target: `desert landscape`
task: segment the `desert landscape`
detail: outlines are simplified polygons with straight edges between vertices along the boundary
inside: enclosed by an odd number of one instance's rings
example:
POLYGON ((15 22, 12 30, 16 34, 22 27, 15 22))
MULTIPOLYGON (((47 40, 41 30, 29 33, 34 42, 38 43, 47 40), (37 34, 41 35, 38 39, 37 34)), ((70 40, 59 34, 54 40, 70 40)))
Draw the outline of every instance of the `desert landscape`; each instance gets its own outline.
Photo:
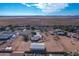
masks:
POLYGON ((0 19, 0 25, 4 25, 13 24, 25 24, 38 25, 79 25, 79 17, 77 16, 1 16, 0 19))
POLYGON ((53 55, 51 56, 57 55, 55 56, 60 55, 58 56, 62 55, 66 56, 75 55, 73 56, 78 55, 79 57, 79 17, 77 16, 68 16, 70 17, 66 16, 0 16, 0 56, 37 56, 41 55, 48 56, 53 55), (56 26, 53 26, 54 25, 56 26))

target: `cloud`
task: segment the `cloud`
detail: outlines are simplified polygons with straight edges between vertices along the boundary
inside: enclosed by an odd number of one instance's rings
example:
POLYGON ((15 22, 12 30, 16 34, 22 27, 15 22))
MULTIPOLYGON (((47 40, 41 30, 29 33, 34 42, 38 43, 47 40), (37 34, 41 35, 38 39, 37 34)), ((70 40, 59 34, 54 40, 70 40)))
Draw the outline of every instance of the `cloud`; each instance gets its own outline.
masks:
POLYGON ((22 3, 20 4, 24 5, 28 7, 32 7, 32 5, 26 3, 22 3))
POLYGON ((28 7, 30 7, 35 6, 35 7, 40 9, 43 13, 49 14, 60 11, 64 9, 70 5, 67 3, 36 3, 32 4, 22 3, 24 5, 28 7))
POLYGON ((66 3, 60 3, 62 4, 58 3, 39 3, 37 4, 33 4, 43 12, 46 13, 51 13, 55 12, 60 11, 63 9, 64 9, 70 5, 66 3))

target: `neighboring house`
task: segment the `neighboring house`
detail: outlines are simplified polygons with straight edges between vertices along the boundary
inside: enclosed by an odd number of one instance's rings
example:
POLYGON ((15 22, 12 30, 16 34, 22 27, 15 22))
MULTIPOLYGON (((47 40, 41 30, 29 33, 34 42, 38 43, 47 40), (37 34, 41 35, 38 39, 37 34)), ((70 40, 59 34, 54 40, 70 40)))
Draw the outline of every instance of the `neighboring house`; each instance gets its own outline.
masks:
POLYGON ((79 34, 75 33, 69 32, 67 34, 68 37, 79 39, 79 34))
POLYGON ((11 32, 5 32, 1 34, 0 35, 0 40, 8 40, 15 37, 16 36, 15 33, 11 32))
POLYGON ((79 29, 76 29, 75 32, 78 33, 79 33, 79 29))
POLYGON ((59 29, 55 29, 53 33, 56 35, 66 35, 66 32, 62 31, 64 30, 59 29))
POLYGON ((36 31, 37 32, 32 32, 31 40, 33 41, 37 41, 41 39, 42 39, 42 37, 41 33, 36 31))
POLYGON ((79 39, 79 34, 75 33, 73 36, 73 38, 79 39))

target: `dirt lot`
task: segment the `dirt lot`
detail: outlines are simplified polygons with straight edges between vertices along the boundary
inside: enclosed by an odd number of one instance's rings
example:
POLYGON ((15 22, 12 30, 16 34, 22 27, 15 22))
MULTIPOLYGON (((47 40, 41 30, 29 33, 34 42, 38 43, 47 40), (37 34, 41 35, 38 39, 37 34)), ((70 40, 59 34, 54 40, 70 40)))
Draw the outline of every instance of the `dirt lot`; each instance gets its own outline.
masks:
MULTIPOLYGON (((56 52, 78 52, 79 50, 79 42, 77 39, 76 41, 74 37, 73 39, 65 36, 60 36, 50 35, 48 32, 47 35, 44 33, 42 33, 44 37, 44 40, 41 42, 45 43, 46 51, 47 52, 51 52, 49 53, 56 52)), ((31 41, 24 42, 26 41, 22 40, 25 39, 21 36, 20 36, 18 37, 14 40, 12 41, 14 42, 9 43, 11 44, 7 43, 11 46, 12 46, 12 48, 13 52, 11 54, 9 53, 0 53, 0 55, 4 55, 2 54, 8 55, 19 55, 17 54, 22 55, 26 52, 30 52, 31 51, 30 48, 31 41)), ((6 46, 6 45, 5 44, 5 46, 6 46)))
MULTIPOLYGON (((46 36, 43 32, 44 39, 43 43, 45 43, 47 53, 48 52, 75 52, 79 51, 79 45, 78 41, 72 40, 72 38, 70 38, 63 36, 58 36, 58 38, 56 40, 55 37, 56 36, 48 34, 48 36, 46 36)), ((25 42, 22 37, 17 38, 12 44, 11 44, 14 49, 13 53, 19 52, 18 51, 22 53, 23 52, 24 54, 25 51, 30 52, 30 47, 31 41, 29 41, 25 42)))
POLYGON ((45 41, 45 44, 47 48, 48 53, 49 52, 75 52, 79 51, 79 41, 75 41, 75 39, 74 38, 70 38, 65 36, 57 36, 59 37, 52 35, 48 34, 47 41, 45 41), (74 39, 74 40, 73 41, 73 39, 74 39))

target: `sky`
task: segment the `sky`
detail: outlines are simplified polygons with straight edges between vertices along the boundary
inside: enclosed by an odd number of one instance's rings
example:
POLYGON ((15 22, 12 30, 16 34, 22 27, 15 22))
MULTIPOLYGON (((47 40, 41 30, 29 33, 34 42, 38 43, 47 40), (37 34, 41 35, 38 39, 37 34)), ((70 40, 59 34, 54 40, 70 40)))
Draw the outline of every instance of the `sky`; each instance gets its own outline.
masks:
POLYGON ((79 3, 0 3, 0 16, 79 16, 79 3))

